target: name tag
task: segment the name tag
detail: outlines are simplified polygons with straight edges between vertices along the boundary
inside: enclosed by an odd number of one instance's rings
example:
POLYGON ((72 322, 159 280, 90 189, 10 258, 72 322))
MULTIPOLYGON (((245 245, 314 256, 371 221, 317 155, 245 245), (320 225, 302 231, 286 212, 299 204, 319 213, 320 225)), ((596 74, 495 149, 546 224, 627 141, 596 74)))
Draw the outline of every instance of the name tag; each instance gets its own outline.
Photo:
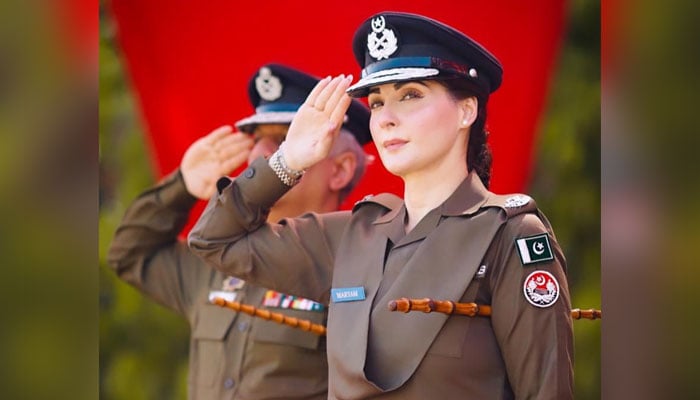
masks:
POLYGON ((338 302, 359 301, 365 299, 365 293, 363 287, 351 287, 347 288, 335 288, 331 289, 331 298, 333 302, 338 302))
POLYGON ((227 301, 231 302, 235 301, 236 297, 236 293, 235 292, 225 291, 211 291, 209 292, 209 296, 208 298, 209 302, 212 302, 213 298, 217 297, 222 298, 227 301))

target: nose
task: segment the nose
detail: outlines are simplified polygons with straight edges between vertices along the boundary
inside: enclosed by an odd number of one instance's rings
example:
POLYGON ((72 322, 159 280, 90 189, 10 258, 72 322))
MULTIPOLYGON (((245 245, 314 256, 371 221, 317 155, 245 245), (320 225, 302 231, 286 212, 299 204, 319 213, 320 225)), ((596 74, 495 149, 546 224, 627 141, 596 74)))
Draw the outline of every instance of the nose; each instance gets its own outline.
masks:
POLYGON ((268 158, 278 149, 279 145, 277 141, 269 137, 263 137, 258 140, 253 147, 249 155, 248 159, 248 163, 250 163, 256 159, 262 156, 268 158))
POLYGON ((397 120, 396 115, 392 109, 385 103, 384 105, 372 111, 370 118, 370 125, 378 127, 382 129, 386 129, 397 126, 397 120))

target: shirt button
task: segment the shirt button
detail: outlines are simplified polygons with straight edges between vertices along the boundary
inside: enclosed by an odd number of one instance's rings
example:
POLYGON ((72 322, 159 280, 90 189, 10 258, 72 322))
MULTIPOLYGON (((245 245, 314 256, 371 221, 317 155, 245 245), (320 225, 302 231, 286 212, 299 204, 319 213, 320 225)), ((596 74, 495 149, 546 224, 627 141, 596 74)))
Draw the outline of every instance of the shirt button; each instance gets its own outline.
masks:
POLYGON ((255 175, 255 170, 252 168, 247 168, 244 173, 244 177, 250 179, 255 175))
POLYGON ((232 389, 235 383, 233 379, 231 378, 227 378, 224 383, 224 387, 227 389, 232 389))
POLYGON ((249 325, 250 324, 246 321, 244 321, 239 323, 238 322, 237 328, 240 332, 244 332, 248 329, 249 325))

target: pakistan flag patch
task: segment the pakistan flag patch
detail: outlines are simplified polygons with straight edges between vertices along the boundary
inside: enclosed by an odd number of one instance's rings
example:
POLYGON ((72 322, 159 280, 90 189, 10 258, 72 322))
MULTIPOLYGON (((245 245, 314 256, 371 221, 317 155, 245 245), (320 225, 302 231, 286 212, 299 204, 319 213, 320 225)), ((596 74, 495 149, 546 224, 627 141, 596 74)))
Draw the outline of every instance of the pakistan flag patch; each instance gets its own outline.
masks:
POLYGON ((520 256, 521 261, 523 265, 527 265, 541 262, 551 260, 554 258, 548 239, 548 235, 546 233, 538 235, 516 239, 515 244, 520 256))

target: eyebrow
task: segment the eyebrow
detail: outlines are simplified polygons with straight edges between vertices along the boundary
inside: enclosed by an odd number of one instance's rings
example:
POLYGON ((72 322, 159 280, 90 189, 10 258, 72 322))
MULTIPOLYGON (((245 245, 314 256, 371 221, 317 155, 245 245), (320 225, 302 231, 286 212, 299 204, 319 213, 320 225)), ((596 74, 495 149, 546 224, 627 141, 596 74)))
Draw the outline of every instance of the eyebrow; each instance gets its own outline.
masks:
POLYGON ((405 85, 412 83, 416 83, 426 87, 428 87, 428 85, 424 82, 421 80, 411 80, 409 81, 404 81, 398 82, 394 84, 394 88, 398 90, 399 89, 405 85))
MULTIPOLYGON (((415 83, 428 87, 428 85, 421 80, 411 80, 409 81, 402 81, 394 83, 394 89, 397 90, 404 86, 411 83, 415 83)), ((369 90, 368 94, 377 93, 379 93, 379 89, 377 85, 369 90)))

